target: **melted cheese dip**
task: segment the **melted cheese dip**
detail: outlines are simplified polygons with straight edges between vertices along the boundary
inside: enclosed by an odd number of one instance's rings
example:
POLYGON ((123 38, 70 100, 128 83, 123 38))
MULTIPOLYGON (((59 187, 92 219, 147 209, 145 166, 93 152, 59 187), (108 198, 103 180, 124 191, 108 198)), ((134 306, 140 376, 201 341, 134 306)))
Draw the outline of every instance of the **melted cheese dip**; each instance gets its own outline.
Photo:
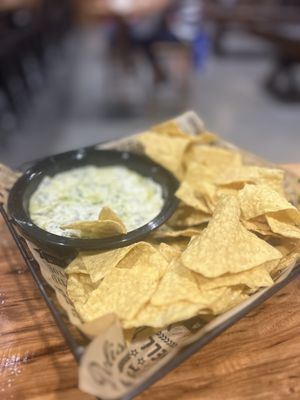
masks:
POLYGON ((109 207, 119 216, 129 231, 139 228, 153 219, 162 210, 163 202, 161 186, 149 178, 144 177, 133 171, 123 166, 100 167, 92 166, 86 166, 57 174, 53 177, 45 177, 40 184, 30 199, 29 210, 32 221, 41 228, 56 235, 72 237, 79 237, 79 233, 74 230, 64 230, 60 228, 61 225, 84 220, 97 220, 100 212, 104 206, 109 207))

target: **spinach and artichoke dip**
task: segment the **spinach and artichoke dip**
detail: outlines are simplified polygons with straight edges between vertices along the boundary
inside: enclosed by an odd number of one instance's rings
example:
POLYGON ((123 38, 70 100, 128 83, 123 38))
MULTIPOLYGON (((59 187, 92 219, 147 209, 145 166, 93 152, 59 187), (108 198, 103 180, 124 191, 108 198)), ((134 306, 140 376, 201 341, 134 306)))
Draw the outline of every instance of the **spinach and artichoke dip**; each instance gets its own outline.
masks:
POLYGON ((60 173, 52 177, 47 176, 43 178, 37 189, 30 198, 29 210, 32 221, 41 228, 56 235, 72 237, 80 237, 80 232, 70 229, 61 229, 62 225, 78 221, 97 220, 99 213, 104 206, 110 207, 124 223, 128 231, 138 228, 152 220, 162 210, 163 202, 161 186, 149 178, 144 177, 126 167, 120 166, 99 167, 93 166, 84 166, 60 173))

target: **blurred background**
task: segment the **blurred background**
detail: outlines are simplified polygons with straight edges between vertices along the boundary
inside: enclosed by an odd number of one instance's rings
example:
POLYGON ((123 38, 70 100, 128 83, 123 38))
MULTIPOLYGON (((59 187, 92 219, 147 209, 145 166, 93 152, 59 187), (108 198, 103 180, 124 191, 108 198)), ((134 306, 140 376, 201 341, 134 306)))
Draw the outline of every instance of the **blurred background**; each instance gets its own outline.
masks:
POLYGON ((146 129, 152 125, 190 109, 200 114, 209 129, 240 146, 275 162, 300 162, 300 0, 36 0, 0 0, 0 162, 13 166, 51 154, 120 137, 146 129))

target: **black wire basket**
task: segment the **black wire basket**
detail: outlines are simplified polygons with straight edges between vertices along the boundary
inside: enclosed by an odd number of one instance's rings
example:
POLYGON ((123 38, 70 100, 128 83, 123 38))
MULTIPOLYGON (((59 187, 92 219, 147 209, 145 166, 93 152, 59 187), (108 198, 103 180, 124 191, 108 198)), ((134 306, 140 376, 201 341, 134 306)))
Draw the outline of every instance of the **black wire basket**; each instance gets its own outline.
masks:
MULTIPOLYGON (((5 210, 3 204, 0 204, 0 212, 33 278, 59 329, 75 359, 79 363, 85 347, 88 343, 88 339, 75 328, 67 319, 64 312, 56 302, 54 298, 54 292, 45 281, 40 272, 38 264, 31 254, 24 238, 20 236, 13 222, 9 217, 5 210)), ((245 307, 239 312, 236 313, 225 321, 214 328, 198 340, 182 348, 177 355, 156 371, 147 379, 124 396, 123 395, 122 400, 127 400, 131 399, 143 391, 148 387, 161 378, 211 341, 242 318, 252 310, 272 296, 300 274, 300 263, 298 263, 287 277, 276 283, 250 304, 245 307)))

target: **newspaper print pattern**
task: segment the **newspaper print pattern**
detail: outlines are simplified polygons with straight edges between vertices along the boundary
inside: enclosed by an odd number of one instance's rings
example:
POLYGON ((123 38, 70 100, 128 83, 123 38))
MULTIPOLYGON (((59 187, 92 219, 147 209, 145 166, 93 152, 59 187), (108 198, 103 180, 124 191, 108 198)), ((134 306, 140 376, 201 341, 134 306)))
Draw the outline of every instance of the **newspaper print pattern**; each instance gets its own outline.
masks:
MULTIPOLYGON (((267 289, 256 294, 244 303, 206 324, 199 316, 188 321, 171 325, 167 328, 158 332, 151 331, 147 328, 136 329, 133 333, 131 346, 127 347, 123 332, 119 322, 116 317, 112 315, 104 317, 90 323, 83 324, 67 295, 66 287, 67 279, 64 269, 44 257, 40 250, 30 243, 28 244, 40 267, 43 277, 54 290, 60 304, 67 314, 71 323, 75 325, 87 335, 94 338, 86 348, 81 360, 79 370, 79 387, 86 392, 104 399, 115 399, 125 395, 143 382, 175 356, 182 347, 197 340, 238 312, 263 294, 267 289), (96 338, 94 332, 98 332, 96 338)), ((177 123, 187 132, 191 134, 201 133, 204 128, 202 121, 191 111, 177 118, 177 123)), ((8 191, 19 175, 5 166, 0 166, 0 201, 7 201, 8 191)), ((134 137, 104 145, 99 145, 99 148, 114 148, 125 149, 140 152, 140 148, 134 148, 134 137)), ((280 279, 282 279, 290 273, 294 266, 291 266, 280 279)))

